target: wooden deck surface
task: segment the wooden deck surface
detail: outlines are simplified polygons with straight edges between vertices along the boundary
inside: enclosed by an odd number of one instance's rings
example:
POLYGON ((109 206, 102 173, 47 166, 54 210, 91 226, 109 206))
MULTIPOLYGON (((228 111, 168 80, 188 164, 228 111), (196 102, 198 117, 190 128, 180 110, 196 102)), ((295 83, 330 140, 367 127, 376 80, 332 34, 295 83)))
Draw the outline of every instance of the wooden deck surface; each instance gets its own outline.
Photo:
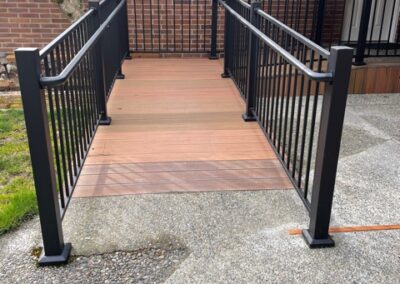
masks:
POLYGON ((205 59, 135 59, 124 63, 123 69, 126 79, 117 81, 108 104, 109 114, 112 118, 112 125, 99 127, 74 193, 75 197, 119 195, 146 193, 239 190, 291 189, 292 185, 286 175, 270 146, 256 123, 246 123, 242 121, 241 115, 244 109, 244 104, 231 80, 221 78, 222 62, 205 59))

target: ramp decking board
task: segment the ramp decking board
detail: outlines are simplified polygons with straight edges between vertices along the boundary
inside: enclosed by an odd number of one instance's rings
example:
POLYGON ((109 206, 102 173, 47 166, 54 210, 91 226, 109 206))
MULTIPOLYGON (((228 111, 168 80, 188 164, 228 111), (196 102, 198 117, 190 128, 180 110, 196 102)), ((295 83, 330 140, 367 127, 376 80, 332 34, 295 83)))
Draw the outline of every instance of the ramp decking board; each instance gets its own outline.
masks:
POLYGON ((289 189, 293 187, 286 174, 257 124, 244 122, 241 117, 245 105, 231 80, 221 78, 222 62, 205 59, 135 59, 124 63, 123 70, 127 79, 117 81, 108 103, 109 114, 113 120, 111 126, 100 126, 95 137, 74 193, 74 197, 105 196, 150 193, 243 190, 289 189))

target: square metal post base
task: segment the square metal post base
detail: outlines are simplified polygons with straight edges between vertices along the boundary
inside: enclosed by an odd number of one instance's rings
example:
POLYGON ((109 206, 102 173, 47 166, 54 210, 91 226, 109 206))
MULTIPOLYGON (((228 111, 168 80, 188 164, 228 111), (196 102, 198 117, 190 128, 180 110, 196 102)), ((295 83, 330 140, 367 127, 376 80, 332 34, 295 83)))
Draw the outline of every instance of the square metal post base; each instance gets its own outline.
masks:
POLYGON ((110 125, 112 121, 111 117, 107 117, 106 119, 100 119, 99 124, 100 125, 110 125))
POLYGON ((364 66, 367 64, 364 62, 353 62, 353 65, 356 66, 364 66))
POLYGON ((222 73, 221 76, 223 78, 231 78, 231 76, 227 73, 222 73))
POLYGON ((310 233, 309 230, 303 230, 302 233, 304 239, 309 247, 310 248, 312 249, 317 248, 323 248, 334 247, 335 245, 335 243, 331 237, 331 236, 328 235, 326 239, 314 239, 312 238, 310 233))
POLYGON ((209 59, 212 60, 216 60, 220 58, 216 55, 209 55, 209 59))
POLYGON ((254 116, 250 116, 246 113, 242 115, 242 119, 246 122, 250 122, 257 121, 257 118, 254 116))
POLYGON ((125 59, 128 60, 132 60, 133 59, 132 54, 131 56, 130 54, 126 56, 125 59))
POLYGON ((38 262, 40 266, 58 265, 67 263, 71 252, 72 247, 71 243, 65 243, 64 246, 64 248, 61 254, 60 255, 52 256, 48 256, 44 255, 44 250, 43 250, 38 262))
POLYGON ((125 75, 123 74, 117 74, 116 79, 125 79, 125 75))

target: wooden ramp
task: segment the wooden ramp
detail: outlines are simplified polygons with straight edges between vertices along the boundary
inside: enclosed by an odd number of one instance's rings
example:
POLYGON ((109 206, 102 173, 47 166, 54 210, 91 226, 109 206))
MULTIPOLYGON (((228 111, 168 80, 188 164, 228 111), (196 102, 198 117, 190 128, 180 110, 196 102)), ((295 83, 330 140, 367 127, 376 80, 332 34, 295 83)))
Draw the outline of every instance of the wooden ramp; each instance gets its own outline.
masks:
POLYGON ((109 113, 112 118, 112 125, 99 127, 73 196, 78 197, 118 195, 145 193, 244 190, 289 189, 293 187, 263 134, 256 123, 244 123, 241 117, 245 105, 231 80, 221 78, 222 65, 220 61, 213 61, 206 59, 135 59, 124 63, 123 70, 127 79, 117 81, 108 104, 109 113))

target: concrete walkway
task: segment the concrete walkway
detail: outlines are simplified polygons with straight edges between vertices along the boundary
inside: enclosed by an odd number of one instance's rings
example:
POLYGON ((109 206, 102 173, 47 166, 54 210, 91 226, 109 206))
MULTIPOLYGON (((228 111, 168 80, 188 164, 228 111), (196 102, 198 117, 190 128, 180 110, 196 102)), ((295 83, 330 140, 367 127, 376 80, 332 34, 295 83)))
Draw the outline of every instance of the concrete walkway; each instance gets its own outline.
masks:
MULTIPOLYGON (((75 256, 69 265, 56 268, 36 268, 35 257, 30 255, 30 250, 40 244, 40 235, 37 218, 25 224, 18 230, 0 238, 0 283, 97 283, 101 282, 120 283, 258 283, 262 282, 285 283, 301 282, 306 283, 400 283, 400 231, 389 231, 335 234, 336 248, 310 251, 300 236, 289 236, 288 229, 308 227, 308 215, 295 191, 277 190, 266 191, 157 194, 74 199, 64 221, 65 239, 73 243, 75 256)), ((400 95, 350 96, 347 112, 332 220, 333 226, 346 226, 400 224, 400 95)))

